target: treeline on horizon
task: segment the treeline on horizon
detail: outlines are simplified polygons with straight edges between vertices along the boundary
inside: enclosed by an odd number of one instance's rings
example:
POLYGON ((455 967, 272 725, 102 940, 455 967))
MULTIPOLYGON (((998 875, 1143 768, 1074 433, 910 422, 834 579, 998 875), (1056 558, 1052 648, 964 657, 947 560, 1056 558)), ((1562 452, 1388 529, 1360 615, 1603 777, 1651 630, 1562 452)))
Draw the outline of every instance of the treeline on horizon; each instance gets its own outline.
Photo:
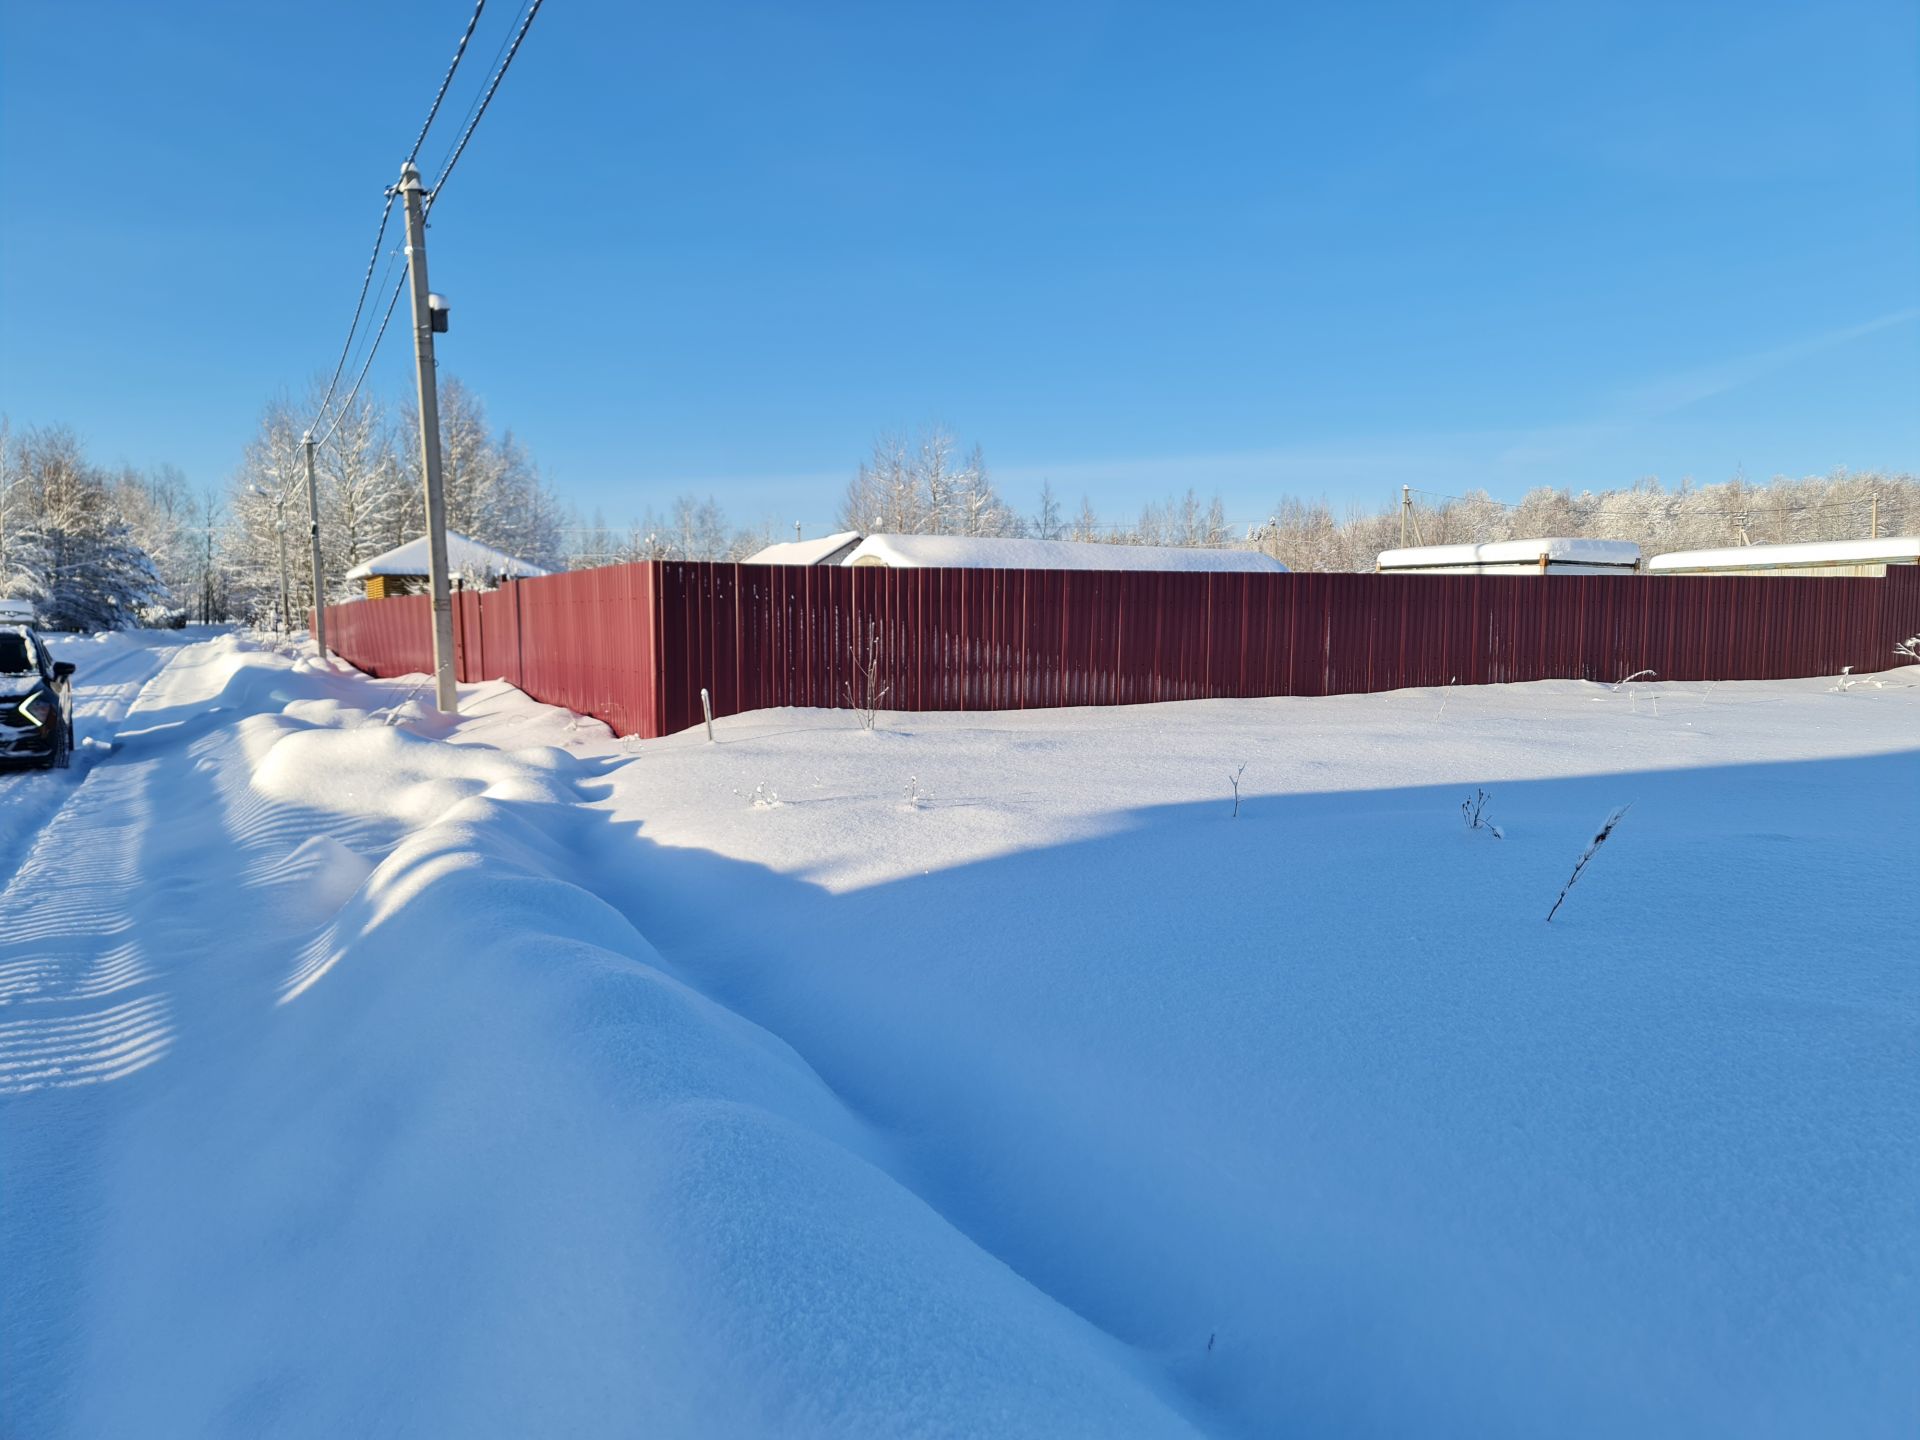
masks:
MULTIPOLYGON (((883 437, 856 468, 839 502, 837 524, 862 533, 940 534, 1259 550, 1300 571, 1369 571, 1381 551, 1407 544, 1451 544, 1546 536, 1630 540, 1644 552, 1864 537, 1920 533, 1920 480, 1913 475, 1838 471, 1822 476, 1667 487, 1652 478, 1597 492, 1538 487, 1511 505, 1479 492, 1455 497, 1414 490, 1411 505, 1349 506, 1337 514, 1327 502, 1284 495, 1258 524, 1230 524, 1221 498, 1188 490, 1122 520, 1104 518, 1087 496, 1069 514, 1048 485, 1027 515, 1001 497, 979 445, 965 450, 943 429, 883 437)), ((88 462, 81 437, 62 425, 17 428, 0 416, 0 598, 29 598, 51 627, 89 629, 194 621, 279 623, 284 552, 288 607, 297 618, 311 603, 302 433, 318 394, 268 405, 236 471, 222 484, 193 487, 175 467, 107 469, 88 462)), ((687 494, 616 529, 597 511, 586 521, 561 500, 511 430, 494 432, 479 397, 449 377, 440 391, 448 527, 548 570, 646 560, 738 560, 791 535, 780 521, 733 524, 716 498, 687 494)), ((355 564, 422 534, 424 517, 413 409, 364 399, 325 430, 315 459, 321 538, 331 601, 356 593, 343 577, 355 564)))
MULTIPOLYGON (((1349 505, 1337 514, 1328 502, 1283 495, 1260 523, 1232 525, 1219 494, 1203 500, 1195 489, 1144 507, 1126 521, 1103 518, 1088 496, 1069 514, 1046 484, 1031 515, 1021 515, 999 495, 979 446, 962 453, 952 435, 936 428, 913 438, 885 435, 857 469, 840 503, 835 522, 846 532, 1058 539, 1100 543, 1259 550, 1300 571, 1371 571, 1381 551, 1408 545, 1475 543, 1547 536, 1633 540, 1645 553, 1749 544, 1856 538, 1920 533, 1920 478, 1907 474, 1838 471, 1822 476, 1665 487, 1653 477, 1601 492, 1538 486, 1514 504, 1497 501, 1483 491, 1452 497, 1415 489, 1407 505, 1349 505)), ((597 511, 571 556, 575 567, 653 559, 739 560, 786 535, 777 523, 735 528, 713 497, 681 496, 664 516, 652 513, 616 532, 597 511)))

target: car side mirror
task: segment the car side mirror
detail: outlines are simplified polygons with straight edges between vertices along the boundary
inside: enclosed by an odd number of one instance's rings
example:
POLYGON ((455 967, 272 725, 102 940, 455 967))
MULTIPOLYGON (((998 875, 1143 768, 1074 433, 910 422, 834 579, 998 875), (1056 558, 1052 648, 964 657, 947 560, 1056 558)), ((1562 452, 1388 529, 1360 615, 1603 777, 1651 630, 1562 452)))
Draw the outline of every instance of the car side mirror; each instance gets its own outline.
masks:
POLYGON ((70 662, 55 662, 52 667, 53 675, 56 680, 63 680, 70 679, 75 672, 76 666, 70 662))

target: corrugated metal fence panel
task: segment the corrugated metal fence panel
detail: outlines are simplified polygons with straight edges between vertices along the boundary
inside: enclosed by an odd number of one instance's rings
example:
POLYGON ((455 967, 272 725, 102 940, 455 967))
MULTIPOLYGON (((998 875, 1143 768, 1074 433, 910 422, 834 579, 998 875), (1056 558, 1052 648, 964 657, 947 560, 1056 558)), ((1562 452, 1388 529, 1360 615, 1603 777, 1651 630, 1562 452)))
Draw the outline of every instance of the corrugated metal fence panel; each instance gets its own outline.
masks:
POLYGON ((375 601, 364 601, 327 607, 328 639, 331 650, 367 673, 381 677, 432 671, 430 599, 424 596, 404 596, 375 601))
MULTIPOLYGON (((1235 696, 1344 694, 1406 687, 1572 678, 1610 682, 1644 669, 1670 680, 1778 678, 1886 668, 1895 643, 1920 632, 1920 567, 1895 567, 1885 578, 1344 575, 927 570, 660 563, 571 572, 457 597, 456 640, 462 679, 506 679, 536 698, 599 717, 619 733, 654 737, 700 723, 703 686, 718 716, 774 706, 847 707, 857 695, 871 640, 887 710, 1006 709, 1235 696)), ((339 654, 374 674, 429 670, 428 600, 419 596, 330 607, 330 636, 339 654)))
MULTIPOLYGON (((536 698, 600 718, 619 734, 660 735, 654 567, 631 565, 516 581, 493 591, 454 596, 456 674, 463 682, 504 679, 536 698)), ((336 653, 371 674, 386 675, 431 671, 431 610, 426 596, 329 606, 329 642, 336 653)))

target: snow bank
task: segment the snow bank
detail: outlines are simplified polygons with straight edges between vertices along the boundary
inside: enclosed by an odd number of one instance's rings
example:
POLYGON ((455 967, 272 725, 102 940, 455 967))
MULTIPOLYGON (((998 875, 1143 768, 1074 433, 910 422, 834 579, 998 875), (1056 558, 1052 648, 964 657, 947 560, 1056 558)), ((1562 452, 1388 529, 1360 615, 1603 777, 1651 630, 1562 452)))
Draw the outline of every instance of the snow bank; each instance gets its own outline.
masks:
POLYGON ((845 565, 876 564, 909 568, 942 567, 1118 571, 1251 572, 1285 573, 1286 566, 1268 556, 1246 550, 1120 545, 1080 542, 922 535, 870 535, 845 559, 845 565))
MULTIPOLYGON (((31 1015, 1 1028, 0 1112, 11 1190, 33 1193, 0 1224, 8 1414, 23 1434, 339 1435, 343 1434, 1174 1435, 1193 1433, 1151 1368, 983 1251, 897 1178, 898 1156, 782 1042, 686 985, 626 916, 569 878, 619 835, 578 793, 592 768, 556 749, 450 745, 374 721, 383 689, 234 643, 210 647, 142 701, 118 756, 58 818, 5 903, 36 893, 73 927, 55 962, 19 931, 0 941, 0 993, 31 1015), (91 852, 106 884, 62 869, 75 851, 91 852)), ((551 733, 551 714, 519 702, 521 731, 551 733)))

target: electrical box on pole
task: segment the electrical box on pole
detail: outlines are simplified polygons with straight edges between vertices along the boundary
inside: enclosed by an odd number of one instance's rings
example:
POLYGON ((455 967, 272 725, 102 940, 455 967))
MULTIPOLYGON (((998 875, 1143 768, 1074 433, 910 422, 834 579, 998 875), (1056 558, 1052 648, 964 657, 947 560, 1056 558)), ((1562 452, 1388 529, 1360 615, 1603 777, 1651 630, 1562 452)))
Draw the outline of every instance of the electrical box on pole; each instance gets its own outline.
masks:
POLYGON ((437 709, 442 713, 457 713, 452 616, 433 334, 444 329, 445 302, 436 312, 428 284, 423 205, 423 188, 417 169, 410 163, 403 166, 398 188, 405 202, 406 233, 416 358, 417 386, 429 551, 433 651, 437 709))

